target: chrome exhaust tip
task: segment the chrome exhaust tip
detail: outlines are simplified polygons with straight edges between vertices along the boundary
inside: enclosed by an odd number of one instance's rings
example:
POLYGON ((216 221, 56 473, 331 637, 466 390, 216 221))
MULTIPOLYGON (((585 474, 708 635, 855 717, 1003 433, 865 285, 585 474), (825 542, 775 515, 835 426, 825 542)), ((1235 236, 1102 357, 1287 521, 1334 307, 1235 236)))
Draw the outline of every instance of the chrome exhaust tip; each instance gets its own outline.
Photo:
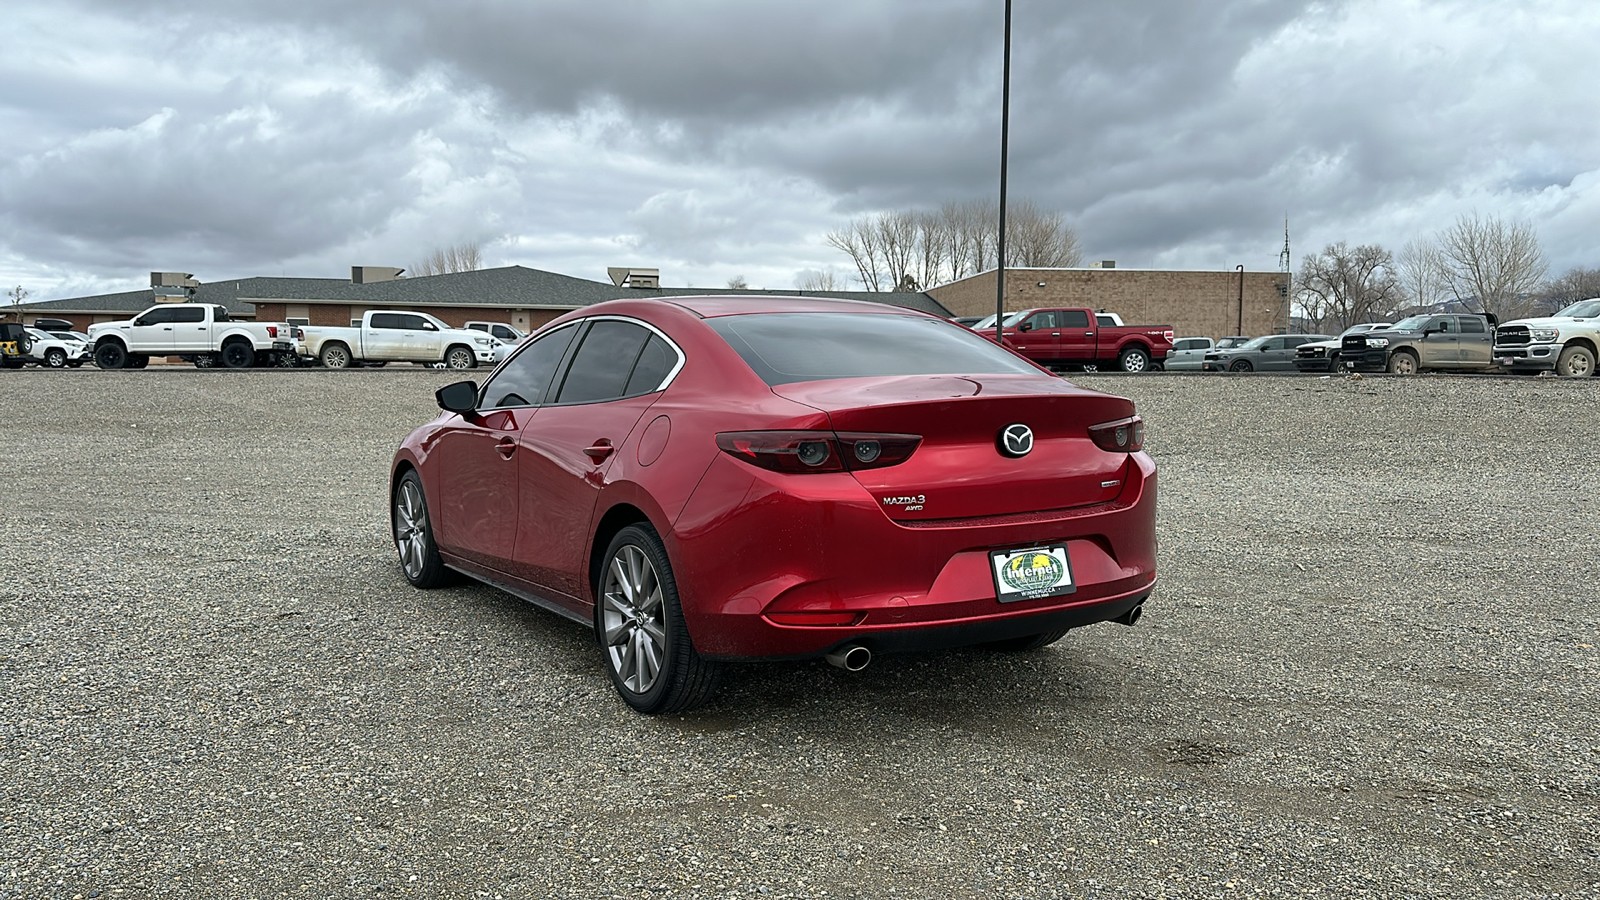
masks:
POLYGON ((1142 616, 1142 604, 1134 607, 1113 621, 1120 624, 1131 627, 1137 623, 1142 616))
POLYGON ((825 659, 832 665, 850 672, 859 672, 865 669, 871 663, 872 653, 867 647, 857 644, 850 644, 838 648, 826 654, 825 659))

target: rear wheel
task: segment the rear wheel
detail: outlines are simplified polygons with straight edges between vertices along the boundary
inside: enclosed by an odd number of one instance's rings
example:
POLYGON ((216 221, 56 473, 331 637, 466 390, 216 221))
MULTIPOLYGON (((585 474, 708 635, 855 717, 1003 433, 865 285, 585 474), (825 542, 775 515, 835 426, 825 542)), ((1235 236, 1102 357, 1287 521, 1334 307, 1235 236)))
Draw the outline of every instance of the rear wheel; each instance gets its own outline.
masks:
POLYGON ((195 356, 192 361, 195 368, 214 368, 218 365, 216 356, 212 354, 201 354, 195 356))
POLYGON ((336 343, 325 344, 319 355, 320 361, 325 368, 334 369, 340 369, 349 368, 353 361, 349 349, 344 344, 336 343))
POLYGON ((632 525, 619 532, 604 553, 599 582, 596 630, 602 646, 609 676, 624 701, 637 711, 648 714, 683 712, 705 704, 715 692, 723 667, 700 656, 693 647, 681 610, 675 579, 664 546, 654 531, 643 525, 632 525))
POLYGON ((234 341, 223 346, 220 356, 222 364, 226 367, 232 369, 243 369, 252 367, 255 362, 255 352, 251 345, 243 341, 234 341))
POLYGON ((1253 371, 1253 363, 1245 359, 1239 359, 1232 362, 1229 366, 1229 371, 1245 373, 1253 371))
POLYGON ((1397 351, 1390 356, 1386 370, 1391 374, 1407 376, 1416 374, 1419 369, 1417 357, 1408 351, 1397 351))
POLYGON ((125 347, 120 343, 113 341, 108 341, 97 346, 94 352, 94 362, 101 369, 121 369, 128 366, 128 355, 125 347))
POLYGON ((1127 347, 1119 356, 1119 365, 1123 371, 1131 373, 1141 373, 1147 371, 1150 365, 1150 358, 1148 352, 1141 347, 1127 347))
POLYGON ((1046 632, 997 641, 989 642, 983 645, 987 649, 1004 652, 1025 652, 1040 649, 1056 642, 1066 635, 1069 629, 1060 629, 1046 632))
POLYGON ((1596 369, 1595 353, 1587 348, 1576 345, 1570 345, 1563 349, 1557 361, 1556 370, 1557 375, 1572 377, 1583 377, 1593 375, 1596 369))

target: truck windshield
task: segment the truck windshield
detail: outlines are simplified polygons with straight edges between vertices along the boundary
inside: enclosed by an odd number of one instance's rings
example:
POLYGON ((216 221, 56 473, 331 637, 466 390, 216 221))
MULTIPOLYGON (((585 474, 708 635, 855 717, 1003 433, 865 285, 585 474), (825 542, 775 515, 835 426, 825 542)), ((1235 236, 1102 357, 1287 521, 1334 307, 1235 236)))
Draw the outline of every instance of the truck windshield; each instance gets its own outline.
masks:
POLYGON ((1556 316, 1561 317, 1584 318, 1593 318, 1600 317, 1600 298, 1578 302, 1558 312, 1556 316))
POLYGON ((932 318, 894 315, 819 312, 815 313, 767 313, 732 315, 709 319, 705 322, 731 346, 758 375, 771 385, 836 378, 938 374, 1036 374, 1038 370, 969 330, 932 318))

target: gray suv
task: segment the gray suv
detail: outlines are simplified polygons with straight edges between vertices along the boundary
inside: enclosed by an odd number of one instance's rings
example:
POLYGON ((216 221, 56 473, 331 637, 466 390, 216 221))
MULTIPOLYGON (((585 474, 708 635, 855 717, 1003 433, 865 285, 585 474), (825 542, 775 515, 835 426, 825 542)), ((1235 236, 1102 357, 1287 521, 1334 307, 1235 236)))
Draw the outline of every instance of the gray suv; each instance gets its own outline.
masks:
POLYGON ((1206 353, 1202 365, 1204 371, 1250 372, 1255 371, 1297 371, 1294 362, 1297 349, 1300 345, 1310 342, 1331 340, 1332 336, 1317 334, 1285 334, 1257 337, 1238 347, 1206 353))

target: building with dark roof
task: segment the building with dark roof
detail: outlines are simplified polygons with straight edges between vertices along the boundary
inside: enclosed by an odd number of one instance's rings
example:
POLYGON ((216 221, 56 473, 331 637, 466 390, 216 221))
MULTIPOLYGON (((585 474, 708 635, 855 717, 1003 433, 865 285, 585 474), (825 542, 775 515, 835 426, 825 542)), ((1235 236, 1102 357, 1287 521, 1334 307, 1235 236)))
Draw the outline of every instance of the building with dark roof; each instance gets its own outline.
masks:
POLYGON ((184 300, 222 304, 235 317, 313 325, 348 325, 370 309, 403 309, 429 313, 456 327, 473 320, 506 322, 526 332, 534 330, 563 313, 619 297, 664 297, 697 295, 812 296, 872 301, 949 317, 952 313, 925 292, 811 291, 659 287, 659 276, 654 269, 612 269, 610 284, 519 266, 406 278, 396 268, 356 266, 348 279, 322 278, 254 277, 198 283, 185 273, 151 273, 152 289, 39 302, 27 305, 27 316, 69 319, 81 330, 90 324, 129 317, 157 303, 184 300))

